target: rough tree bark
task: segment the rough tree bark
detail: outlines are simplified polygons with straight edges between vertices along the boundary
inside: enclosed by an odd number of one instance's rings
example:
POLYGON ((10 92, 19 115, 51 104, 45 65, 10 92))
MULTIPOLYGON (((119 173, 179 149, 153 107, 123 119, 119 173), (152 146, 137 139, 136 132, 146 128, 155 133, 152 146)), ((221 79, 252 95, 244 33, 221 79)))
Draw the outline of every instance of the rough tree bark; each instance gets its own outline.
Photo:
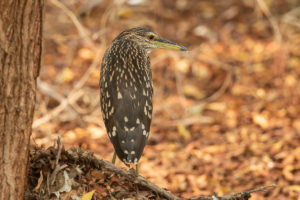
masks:
POLYGON ((27 181, 26 177, 28 160, 31 129, 35 104, 36 92, 36 80, 39 73, 41 58, 42 26, 43 6, 44 0, 6 0, 0 2, 0 200, 16 200, 23 199, 24 191, 27 181))

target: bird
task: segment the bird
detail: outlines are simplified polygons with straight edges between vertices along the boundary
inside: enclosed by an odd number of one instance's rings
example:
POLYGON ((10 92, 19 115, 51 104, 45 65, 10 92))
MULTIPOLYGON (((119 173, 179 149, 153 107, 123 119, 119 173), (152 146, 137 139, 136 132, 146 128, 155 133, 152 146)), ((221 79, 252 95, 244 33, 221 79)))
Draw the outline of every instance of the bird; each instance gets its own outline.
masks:
POLYGON ((141 27, 135 27, 123 31, 113 40, 110 46, 105 52, 102 60, 100 74, 100 105, 104 122, 108 136, 114 148, 112 163, 115 164, 116 156, 129 168, 131 163, 136 164, 136 172, 138 175, 138 163, 143 151, 149 136, 152 117, 153 103, 153 89, 152 72, 150 66, 150 60, 149 53, 154 49, 169 49, 174 50, 187 51, 187 48, 174 42, 162 38, 156 33, 149 28, 141 27))

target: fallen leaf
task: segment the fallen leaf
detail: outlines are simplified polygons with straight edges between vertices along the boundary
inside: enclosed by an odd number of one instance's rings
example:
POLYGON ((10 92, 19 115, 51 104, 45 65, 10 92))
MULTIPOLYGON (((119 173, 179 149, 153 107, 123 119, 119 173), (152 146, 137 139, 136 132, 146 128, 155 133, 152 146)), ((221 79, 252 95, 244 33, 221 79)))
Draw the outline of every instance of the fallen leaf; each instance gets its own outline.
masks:
POLYGON ((260 126, 261 128, 266 129, 269 127, 269 123, 265 116, 264 115, 255 113, 256 114, 253 114, 252 118, 254 123, 260 126))
POLYGON ((95 55, 95 53, 91 50, 87 48, 81 48, 78 52, 79 57, 81 57, 81 58, 86 60, 90 60, 94 59, 95 55))
POLYGON ((288 190, 293 190, 291 191, 299 192, 300 195, 300 185, 290 185, 292 186, 288 186, 288 190))
POLYGON ((177 128, 178 128, 178 133, 179 131, 180 135, 182 135, 184 138, 185 139, 187 140, 191 138, 191 134, 190 133, 183 124, 179 124, 177 128))
POLYGON ((227 106, 226 107, 226 103, 222 102, 213 102, 215 103, 211 103, 207 105, 207 109, 214 110, 214 111, 218 111, 222 112, 222 111, 226 110, 227 106))
POLYGON ((106 135, 106 132, 104 128, 95 126, 96 125, 89 125, 88 130, 90 133, 91 131, 91 137, 92 139, 96 139, 100 138, 105 135, 106 135))
POLYGON ((185 84, 183 88, 184 94, 187 96, 193 97, 197 99, 200 99, 204 97, 205 96, 203 92, 198 88, 194 85, 190 84, 185 84))
POLYGON ((181 59, 177 62, 176 63, 176 67, 179 71, 183 73, 187 73, 189 71, 190 65, 189 61, 186 59, 181 59))
POLYGON ((283 174, 286 179, 292 181, 294 178, 292 171, 294 169, 292 165, 288 165, 284 167, 283 170, 283 174))
POLYGON ((60 76, 60 82, 63 83, 72 81, 74 78, 74 72, 69 68, 64 68, 60 76))
POLYGON ((93 170, 90 172, 92 177, 96 179, 99 179, 100 180, 105 178, 105 174, 100 172, 99 170, 93 170))
POLYGON ((91 200, 95 191, 96 190, 93 190, 83 195, 80 200, 91 200))

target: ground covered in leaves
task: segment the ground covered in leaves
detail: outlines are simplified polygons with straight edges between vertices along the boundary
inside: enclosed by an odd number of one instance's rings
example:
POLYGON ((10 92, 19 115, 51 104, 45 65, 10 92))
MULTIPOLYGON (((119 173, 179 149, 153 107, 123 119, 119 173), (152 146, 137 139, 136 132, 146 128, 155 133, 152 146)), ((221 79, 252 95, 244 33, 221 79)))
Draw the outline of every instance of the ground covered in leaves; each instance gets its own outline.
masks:
MULTIPOLYGON (((32 141, 33 146, 46 147, 52 146, 60 135, 65 148, 78 147, 87 151, 94 152, 97 157, 106 160, 111 160, 113 148, 106 134, 99 105, 99 80, 101 59, 105 50, 115 36, 124 29, 136 26, 150 26, 163 37, 183 45, 190 49, 187 53, 158 50, 152 52, 151 56, 154 84, 154 111, 150 137, 140 162, 140 173, 150 181, 184 198, 195 196, 216 194, 221 195, 238 192, 265 185, 277 184, 276 188, 265 193, 254 193, 251 199, 299 200, 300 188, 300 25, 300 5, 298 0, 239 0, 217 1, 184 0, 142 1, 77 0, 67 1, 50 0, 46 2, 44 29, 44 42, 42 66, 38 86, 38 94, 32 141)), ((83 194, 95 189, 95 197, 103 193, 101 187, 88 185, 96 175, 85 173, 88 187, 78 187, 78 191, 83 194)), ((110 185, 115 192, 114 177, 107 179, 106 174, 98 184, 110 185)), ((35 170, 34 182, 30 182, 31 189, 37 186, 41 171, 35 170)), ((119 160, 115 165, 126 168, 119 160)), ((70 170, 77 169, 75 164, 70 170)))
MULTIPOLYGON (((142 176, 138 175, 132 167, 130 170, 122 169, 107 161, 101 160, 94 156, 92 152, 84 152, 80 149, 72 148, 65 150, 61 145, 59 137, 56 148, 52 147, 45 149, 36 147, 30 154, 30 164, 28 174, 28 186, 25 193, 25 200, 56 199, 88 200, 95 199, 124 199, 128 200, 139 199, 157 199, 178 200, 182 198, 150 182, 142 176)), ((216 194, 205 196, 200 196, 188 198, 187 200, 249 200, 254 192, 265 192, 269 189, 273 189, 276 185, 272 185, 228 195, 221 197, 216 194)))

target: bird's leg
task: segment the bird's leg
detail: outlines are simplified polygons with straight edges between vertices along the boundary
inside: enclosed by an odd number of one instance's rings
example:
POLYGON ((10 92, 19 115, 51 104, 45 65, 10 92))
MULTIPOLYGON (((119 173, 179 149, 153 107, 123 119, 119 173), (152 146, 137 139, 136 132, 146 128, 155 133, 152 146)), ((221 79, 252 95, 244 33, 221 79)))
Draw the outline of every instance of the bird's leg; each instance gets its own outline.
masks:
POLYGON ((136 174, 139 175, 139 163, 137 163, 136 166, 136 174))
POLYGON ((116 158, 116 153, 115 150, 112 158, 112 163, 115 164, 116 158))

